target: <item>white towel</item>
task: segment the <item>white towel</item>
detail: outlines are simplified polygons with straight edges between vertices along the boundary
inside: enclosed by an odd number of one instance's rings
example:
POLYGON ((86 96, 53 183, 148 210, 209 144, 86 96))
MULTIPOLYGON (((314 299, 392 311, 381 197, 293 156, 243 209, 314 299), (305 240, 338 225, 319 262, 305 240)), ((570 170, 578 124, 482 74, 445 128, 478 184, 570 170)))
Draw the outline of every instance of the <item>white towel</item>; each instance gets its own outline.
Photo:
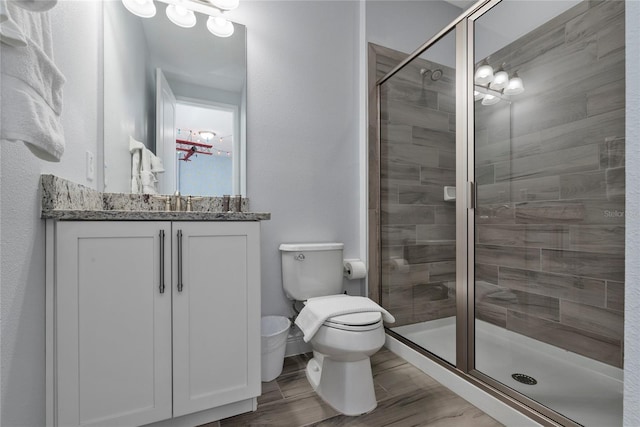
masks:
POLYGON ((17 47, 23 47, 27 45, 27 42, 25 36, 20 28, 12 18, 10 9, 7 6, 7 2, 4 0, 0 0, 0 42, 7 45, 17 47))
POLYGON ((142 190, 141 178, 140 174, 140 170, 141 150, 136 150, 132 152, 132 159, 131 182, 131 194, 140 194, 142 190))
POLYGON ((131 179, 131 194, 138 194, 142 193, 141 172, 142 151, 146 148, 143 143, 136 140, 130 136, 129 145, 129 150, 131 154, 132 158, 131 179))
POLYGON ((315 334, 326 320, 332 317, 353 313, 366 312, 380 312, 385 322, 391 323, 395 322, 395 318, 386 310, 367 297, 341 295, 343 294, 323 297, 310 298, 295 320, 295 324, 300 328, 304 335, 303 338, 305 342, 310 341, 315 334))
POLYGON ((142 151, 142 159, 140 172, 141 176, 141 180, 143 187, 142 192, 145 194, 157 194, 157 190, 156 185, 157 181, 156 174, 152 170, 152 157, 156 157, 149 149, 145 148, 142 151))
POLYGON ((161 173, 165 172, 164 166, 163 165, 162 159, 156 156, 155 154, 151 153, 151 171, 155 173, 161 173))
POLYGON ((157 194, 156 184, 157 180, 155 174, 149 171, 141 171, 140 176, 141 176, 142 190, 142 194, 157 194))
POLYGON ((164 172, 161 160, 154 155, 150 150, 146 148, 144 144, 130 136, 129 145, 129 150, 132 156, 131 185, 131 192, 134 194, 158 194, 156 172, 164 172))
POLYGON ((129 150, 132 154, 137 150, 141 150, 145 149, 145 145, 141 142, 130 136, 129 145, 129 150))
POLYGON ((34 12, 43 12, 48 10, 52 8, 57 4, 57 0, 10 0, 16 3, 16 5, 26 10, 34 12))
POLYGON ((64 151, 64 134, 60 118, 62 111, 62 89, 65 79, 54 63, 49 12, 33 13, 16 6, 14 2, 2 2, 7 19, 2 26, 13 21, 17 30, 27 43, 25 47, 4 44, 0 50, 1 56, 1 119, 2 125, 0 137, 3 141, 24 142, 36 156, 49 161, 59 161, 64 151))

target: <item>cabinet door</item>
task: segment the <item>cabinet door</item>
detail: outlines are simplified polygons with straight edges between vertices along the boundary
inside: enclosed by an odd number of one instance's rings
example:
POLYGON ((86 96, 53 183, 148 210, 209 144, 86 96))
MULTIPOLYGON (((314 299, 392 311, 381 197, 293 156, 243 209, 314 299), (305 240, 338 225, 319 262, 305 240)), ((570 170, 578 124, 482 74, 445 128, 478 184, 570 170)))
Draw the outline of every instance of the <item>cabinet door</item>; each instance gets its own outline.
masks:
POLYGON ((56 228, 56 261, 54 309, 56 347, 54 352, 56 371, 54 382, 57 396, 57 426, 136 426, 171 417, 171 302, 170 279, 170 222, 58 222, 56 228), (165 233, 166 249, 161 259, 161 230, 165 233), (160 290, 163 265, 167 284, 164 293, 160 290))
POLYGON ((260 392, 260 279, 259 222, 183 223, 173 222, 174 253, 173 317, 174 333, 173 337, 174 373, 174 417, 258 396, 260 392))

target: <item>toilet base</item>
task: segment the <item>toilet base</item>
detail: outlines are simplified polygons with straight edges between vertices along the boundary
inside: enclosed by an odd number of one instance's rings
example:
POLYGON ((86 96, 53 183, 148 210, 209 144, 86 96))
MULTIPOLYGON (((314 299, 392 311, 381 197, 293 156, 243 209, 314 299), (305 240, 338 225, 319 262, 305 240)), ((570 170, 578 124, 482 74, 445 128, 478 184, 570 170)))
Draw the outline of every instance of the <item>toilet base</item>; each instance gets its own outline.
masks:
POLYGON ((325 356, 320 361, 315 357, 308 362, 306 370, 306 376, 312 387, 321 398, 335 410, 345 415, 356 416, 372 411, 377 405, 370 362, 369 358, 353 362, 345 362, 333 360, 325 356))

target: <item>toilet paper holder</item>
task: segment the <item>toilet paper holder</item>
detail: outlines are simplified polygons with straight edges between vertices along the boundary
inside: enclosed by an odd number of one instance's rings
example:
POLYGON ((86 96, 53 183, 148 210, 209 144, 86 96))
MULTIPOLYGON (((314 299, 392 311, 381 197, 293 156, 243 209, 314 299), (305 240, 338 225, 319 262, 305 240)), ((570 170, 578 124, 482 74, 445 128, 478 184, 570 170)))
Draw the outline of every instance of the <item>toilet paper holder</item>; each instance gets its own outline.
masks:
POLYGON ((362 279, 366 277, 367 273, 366 264, 359 259, 343 259, 343 276, 350 280, 358 279, 362 279))

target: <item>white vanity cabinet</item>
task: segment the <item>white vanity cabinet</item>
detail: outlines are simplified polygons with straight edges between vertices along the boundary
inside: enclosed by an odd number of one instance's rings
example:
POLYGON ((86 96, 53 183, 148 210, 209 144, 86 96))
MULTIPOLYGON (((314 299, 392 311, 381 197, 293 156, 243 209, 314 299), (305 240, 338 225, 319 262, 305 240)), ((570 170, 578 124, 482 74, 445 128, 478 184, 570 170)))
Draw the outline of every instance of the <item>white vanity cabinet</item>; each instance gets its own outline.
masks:
POLYGON ((137 426, 167 420, 163 425, 196 425, 255 409, 260 389, 260 283, 259 222, 81 221, 49 221, 47 225, 47 424, 53 426, 137 426))

